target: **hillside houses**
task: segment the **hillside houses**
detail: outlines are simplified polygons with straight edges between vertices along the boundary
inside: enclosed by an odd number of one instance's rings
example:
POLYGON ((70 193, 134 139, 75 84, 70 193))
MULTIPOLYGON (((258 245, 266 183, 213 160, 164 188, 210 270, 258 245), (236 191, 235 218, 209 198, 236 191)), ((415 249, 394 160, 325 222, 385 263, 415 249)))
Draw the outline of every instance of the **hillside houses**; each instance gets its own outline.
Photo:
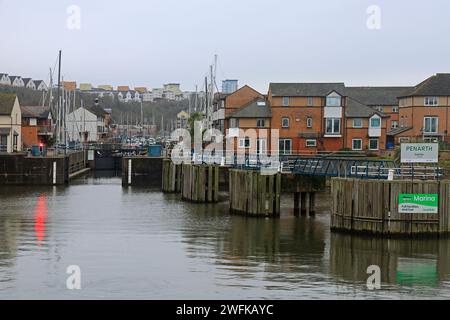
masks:
POLYGON ((16 87, 24 87, 25 85, 23 80, 22 77, 18 76, 9 76, 11 84, 11 86, 16 87))
POLYGON ((20 88, 27 88, 33 90, 39 91, 43 91, 47 90, 47 86, 43 80, 34 80, 31 78, 23 78, 20 76, 11 76, 5 73, 0 73, 0 85, 17 87, 20 88))
MULTIPOLYGON (((90 83, 78 83, 75 81, 70 81, 64 80, 61 84, 63 90, 71 92, 76 91, 87 94, 93 94, 102 97, 108 96, 117 99, 122 102, 126 103, 133 102, 152 102, 160 100, 177 101, 189 98, 194 93, 190 92, 182 91, 179 83, 171 83, 165 84, 160 88, 155 88, 151 89, 143 86, 132 88, 127 85, 120 85, 115 88, 112 85, 106 84, 95 86, 90 83)), ((25 88, 37 91, 47 91, 49 86, 42 80, 35 80, 31 78, 24 78, 20 76, 11 76, 6 73, 0 73, 0 85, 17 87, 18 88, 25 88)))

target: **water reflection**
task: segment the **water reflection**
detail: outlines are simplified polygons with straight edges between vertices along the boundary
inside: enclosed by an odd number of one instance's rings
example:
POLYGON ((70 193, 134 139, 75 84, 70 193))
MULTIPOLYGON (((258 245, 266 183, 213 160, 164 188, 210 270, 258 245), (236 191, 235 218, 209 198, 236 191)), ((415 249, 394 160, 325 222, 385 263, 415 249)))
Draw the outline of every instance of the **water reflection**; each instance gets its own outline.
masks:
POLYGON ((38 245, 40 246, 44 240, 45 238, 46 225, 47 213, 47 200, 46 195, 40 195, 38 198, 37 203, 35 209, 35 213, 34 218, 35 222, 34 227, 36 235, 38 245))
POLYGON ((229 214, 228 203, 210 204, 193 204, 181 201, 179 195, 161 193, 158 189, 121 188, 121 178, 112 178, 102 174, 82 177, 64 188, 0 187, 0 298, 73 298, 65 286, 67 265, 79 264, 83 271, 83 290, 76 293, 78 298, 228 299, 292 298, 373 298, 374 293, 366 291, 367 267, 374 264, 381 266, 383 283, 389 285, 389 289, 380 291, 378 297, 397 298, 406 291, 407 297, 449 297, 449 240, 389 240, 329 233, 328 195, 322 195, 317 204, 323 208, 314 218, 306 217, 295 218, 289 215, 289 207, 293 202, 286 197, 283 201, 285 212, 280 219, 258 219, 229 214), (427 290, 407 290, 418 285, 427 286, 427 290))
POLYGON ((450 270, 450 239, 384 239, 380 238, 355 236, 344 234, 332 233, 330 241, 330 273, 339 279, 354 282, 365 282, 368 276, 366 272, 369 265, 378 265, 381 269, 382 282, 389 284, 413 286, 422 285, 431 287, 438 285, 439 281, 449 280, 450 270))
POLYGON ((250 218, 237 215, 229 216, 227 204, 218 205, 211 205, 205 206, 191 205, 182 228, 184 242, 190 258, 198 262, 207 261, 214 266, 216 285, 222 287, 257 288, 263 285, 266 290, 290 290, 319 281, 320 275, 323 271, 323 262, 326 243, 326 226, 321 219, 285 217, 280 219, 268 219, 250 218))

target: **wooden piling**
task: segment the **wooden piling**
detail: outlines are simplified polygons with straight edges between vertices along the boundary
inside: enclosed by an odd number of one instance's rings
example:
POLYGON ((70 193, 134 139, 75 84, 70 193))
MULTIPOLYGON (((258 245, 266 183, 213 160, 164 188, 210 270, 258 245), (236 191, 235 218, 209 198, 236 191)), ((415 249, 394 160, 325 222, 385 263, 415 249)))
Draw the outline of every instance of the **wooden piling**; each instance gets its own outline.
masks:
POLYGON ((249 170, 229 169, 229 184, 230 212, 246 214, 254 216, 279 216, 280 212, 281 174, 269 175, 262 175, 258 170, 249 170))
POLYGON ((163 172, 162 175, 162 191, 166 193, 173 193, 181 191, 182 177, 182 165, 173 163, 170 159, 164 159, 162 167, 163 172))
POLYGON ((206 165, 184 164, 182 165, 181 182, 180 180, 182 198, 183 200, 202 203, 210 203, 219 201, 219 165, 206 165))
POLYGON ((301 208, 300 213, 301 211, 301 215, 305 215, 307 211, 306 198, 307 200, 307 193, 305 192, 300 192, 300 196, 301 208))
POLYGON ((308 195, 308 214, 311 216, 315 215, 315 192, 310 192, 308 195))
POLYGON ((341 230, 360 233, 365 233, 389 235, 397 235, 444 234, 450 232, 449 218, 450 212, 450 181, 406 181, 368 180, 337 178, 333 178, 331 182, 333 203, 332 207, 331 226, 332 230, 341 230), (400 213, 398 207, 399 194, 438 194, 438 213, 400 213))
POLYGON ((295 216, 299 216, 300 214, 300 193, 298 192, 294 192, 294 214, 295 216))

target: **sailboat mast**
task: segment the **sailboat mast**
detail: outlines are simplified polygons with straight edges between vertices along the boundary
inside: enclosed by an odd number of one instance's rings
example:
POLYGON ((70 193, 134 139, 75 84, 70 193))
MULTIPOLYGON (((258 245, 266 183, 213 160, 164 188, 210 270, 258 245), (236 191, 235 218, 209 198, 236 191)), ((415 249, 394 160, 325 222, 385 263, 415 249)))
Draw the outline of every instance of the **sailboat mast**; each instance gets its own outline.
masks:
POLYGON ((62 142, 61 141, 61 129, 62 125, 61 112, 61 91, 60 93, 61 87, 61 50, 59 50, 58 61, 58 77, 57 96, 57 101, 58 105, 57 110, 58 117, 57 121, 58 125, 58 143, 62 142))

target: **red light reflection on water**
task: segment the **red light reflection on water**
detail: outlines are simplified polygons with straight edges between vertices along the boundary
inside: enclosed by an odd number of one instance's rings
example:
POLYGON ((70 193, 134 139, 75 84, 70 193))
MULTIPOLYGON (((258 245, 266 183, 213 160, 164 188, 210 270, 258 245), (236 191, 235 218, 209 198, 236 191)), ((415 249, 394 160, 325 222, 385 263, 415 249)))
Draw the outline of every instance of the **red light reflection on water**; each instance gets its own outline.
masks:
POLYGON ((37 203, 35 209, 35 213, 34 217, 35 223, 34 227, 38 244, 39 246, 42 243, 45 237, 46 226, 47 212, 47 202, 46 204, 47 199, 45 195, 42 195, 38 197, 37 203))

